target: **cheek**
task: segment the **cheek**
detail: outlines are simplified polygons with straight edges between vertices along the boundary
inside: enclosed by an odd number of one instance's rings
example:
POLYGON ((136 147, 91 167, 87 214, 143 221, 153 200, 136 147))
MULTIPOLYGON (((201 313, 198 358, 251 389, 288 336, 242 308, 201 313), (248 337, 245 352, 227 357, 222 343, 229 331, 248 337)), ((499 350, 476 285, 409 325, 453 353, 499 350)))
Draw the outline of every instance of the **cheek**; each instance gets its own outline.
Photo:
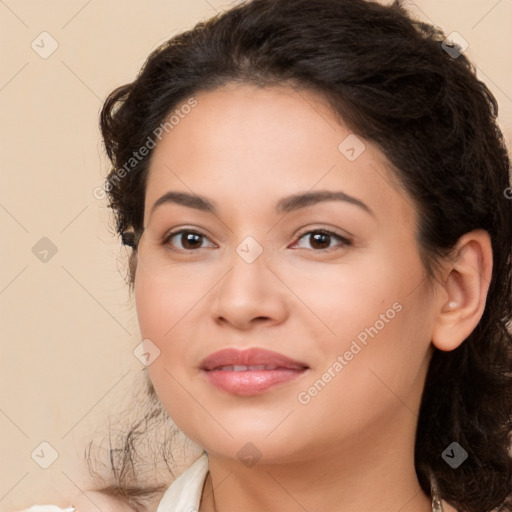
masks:
MULTIPOLYGON (((205 287, 204 282, 178 272, 168 272, 168 275, 155 275, 142 269, 137 270, 134 289, 137 316, 142 337, 152 339, 157 345, 161 345, 165 339, 172 336, 174 330, 187 321, 187 316, 197 304, 204 292, 205 287)), ((160 346, 161 351, 165 347, 160 346)))
MULTIPOLYGON (((377 382, 379 376, 392 389, 404 389, 418 378, 419 372, 424 366, 431 338, 432 312, 429 308, 429 292, 421 260, 410 250, 410 256, 383 253, 375 257, 372 264, 367 260, 360 268, 352 267, 350 272, 340 270, 331 273, 327 288, 323 276, 316 283, 320 288, 310 285, 302 288, 304 300, 328 328, 318 330, 319 337, 317 346, 322 354, 318 372, 328 371, 336 363, 338 356, 342 357, 343 371, 333 373, 346 375, 337 382, 352 394, 363 399, 366 392, 373 394, 372 382, 377 382)), ((377 384, 385 391, 385 383, 377 384)))
POLYGON ((366 302, 366 309, 341 310, 335 327, 336 337, 325 333, 319 341, 318 347, 322 354, 321 362, 309 380, 305 382, 296 398, 302 424, 312 429, 321 429, 326 439, 343 438, 350 433, 367 431, 372 432, 373 426, 383 425, 395 415, 402 414, 411 415, 409 411, 417 410, 428 364, 427 351, 429 341, 418 332, 422 329, 416 304, 408 301, 392 302, 396 295, 390 294, 383 300, 387 307, 380 308, 380 301, 366 302))
POLYGON ((183 385, 188 389, 187 378, 184 370, 189 362, 184 360, 187 355, 186 348, 191 336, 187 336, 187 314, 198 300, 197 295, 192 292, 190 286, 183 286, 178 279, 171 284, 170 280, 164 279, 158 279, 138 268, 134 285, 136 310, 140 331, 141 339, 149 339, 157 346, 160 351, 159 355, 147 368, 150 379, 162 404, 169 415, 180 429, 190 432, 191 428, 189 421, 193 424, 198 420, 189 417, 190 397, 185 391, 183 385))
POLYGON ((158 286, 154 286, 150 283, 142 283, 136 280, 135 291, 135 302, 138 322, 142 339, 151 339, 162 350, 160 340, 164 332, 169 329, 171 320, 168 312, 173 310, 166 306, 167 298, 158 286))
POLYGON ((141 338, 151 340, 160 350, 159 356, 148 368, 150 376, 161 399, 161 390, 172 396, 179 384, 172 379, 171 375, 184 383, 189 377, 186 373, 197 364, 194 349, 198 341, 194 331, 205 318, 205 313, 201 311, 202 304, 201 300, 209 286, 205 285, 204 276, 194 278, 190 273, 168 272, 157 276, 139 269, 135 281, 135 303, 141 338))

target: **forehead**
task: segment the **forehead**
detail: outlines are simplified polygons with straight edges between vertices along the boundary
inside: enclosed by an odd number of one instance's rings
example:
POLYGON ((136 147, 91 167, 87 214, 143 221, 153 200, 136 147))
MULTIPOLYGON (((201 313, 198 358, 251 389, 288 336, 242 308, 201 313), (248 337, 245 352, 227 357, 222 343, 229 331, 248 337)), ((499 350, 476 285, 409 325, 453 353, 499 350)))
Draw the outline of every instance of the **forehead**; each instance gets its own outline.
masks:
MULTIPOLYGON (((165 134, 162 141, 155 150, 155 160, 164 150, 176 160, 186 157, 189 162, 197 158, 204 160, 209 159, 216 162, 224 156, 232 161, 237 156, 242 157, 245 162, 245 167, 266 158, 271 152, 277 166, 283 157, 292 162, 303 158, 305 153, 315 154, 311 145, 304 146, 304 142, 307 138, 317 145, 321 142, 316 134, 325 136, 326 129, 334 134, 337 123, 332 112, 321 97, 311 92, 301 91, 286 87, 259 87, 247 84, 229 84, 223 87, 210 91, 204 91, 194 95, 196 106, 165 134), (190 153, 193 148, 202 149, 197 153, 190 153)), ((327 138, 322 145, 325 149, 334 142, 327 138)))
MULTIPOLYGON (((405 193, 396 183, 396 177, 387 159, 376 146, 356 135, 340 120, 323 98, 314 92, 286 87, 263 87, 237 84, 194 94, 195 106, 174 117, 176 122, 157 145, 152 156, 146 191, 146 211, 168 188, 206 196, 216 195, 221 199, 232 200, 234 194, 277 201, 279 197, 316 188, 343 188, 345 192, 365 197, 371 202, 390 208, 390 200, 400 199, 405 193)), ((174 111, 180 113, 179 104, 174 111)))

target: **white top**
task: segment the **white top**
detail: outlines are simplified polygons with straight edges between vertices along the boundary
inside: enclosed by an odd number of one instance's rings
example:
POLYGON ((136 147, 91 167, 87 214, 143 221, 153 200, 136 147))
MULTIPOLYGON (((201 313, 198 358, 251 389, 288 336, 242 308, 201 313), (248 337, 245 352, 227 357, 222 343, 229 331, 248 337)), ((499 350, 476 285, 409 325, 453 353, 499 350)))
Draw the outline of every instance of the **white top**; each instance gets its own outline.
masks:
MULTIPOLYGON (((158 505, 156 512, 197 512, 199 508, 202 491, 208 472, 208 460, 207 453, 204 451, 201 456, 176 479, 175 479, 166 491, 158 505)), ((55 505, 34 505, 21 512, 74 512, 75 508, 72 506, 66 508, 62 508, 55 505)))
POLYGON ((206 452, 203 452, 201 456, 175 480, 166 491, 159 504, 156 512, 198 512, 203 488, 208 472, 208 457, 206 452))

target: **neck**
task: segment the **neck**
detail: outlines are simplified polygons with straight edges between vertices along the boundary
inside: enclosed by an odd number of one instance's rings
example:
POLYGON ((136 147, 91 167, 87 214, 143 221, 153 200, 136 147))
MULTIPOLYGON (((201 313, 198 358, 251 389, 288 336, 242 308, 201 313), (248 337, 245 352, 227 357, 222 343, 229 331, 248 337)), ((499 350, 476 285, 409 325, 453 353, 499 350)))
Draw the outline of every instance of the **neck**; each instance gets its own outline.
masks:
POLYGON ((210 478, 205 486, 200 512, 224 512, 232 510, 239 512, 299 512, 317 510, 327 510, 339 512, 361 512, 378 510, 382 512, 432 512, 431 498, 422 491, 417 478, 414 465, 414 435, 415 417, 405 407, 400 429, 386 429, 382 427, 363 436, 360 432, 334 449, 330 446, 323 450, 317 446, 301 452, 305 456, 292 460, 268 461, 263 458, 254 466, 246 467, 239 461, 209 453, 210 478), (409 435, 404 435, 404 417, 408 427, 409 435))

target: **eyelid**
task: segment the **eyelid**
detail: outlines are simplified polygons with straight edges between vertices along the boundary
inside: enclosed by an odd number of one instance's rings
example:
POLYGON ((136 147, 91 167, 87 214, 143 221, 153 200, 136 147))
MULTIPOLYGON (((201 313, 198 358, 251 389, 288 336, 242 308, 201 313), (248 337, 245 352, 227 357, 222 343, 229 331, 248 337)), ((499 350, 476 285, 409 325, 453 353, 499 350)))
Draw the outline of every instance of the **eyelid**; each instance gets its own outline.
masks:
MULTIPOLYGON (((321 233, 338 238, 342 242, 342 246, 352 245, 353 241, 351 236, 349 235, 342 234, 330 228, 325 228, 320 227, 316 228, 310 228, 305 230, 297 235, 296 236, 297 241, 292 245, 296 245, 305 235, 309 235, 313 233, 321 233)), ((334 247, 328 247, 330 248, 316 250, 310 249, 315 252, 326 252, 336 248, 334 247)))

